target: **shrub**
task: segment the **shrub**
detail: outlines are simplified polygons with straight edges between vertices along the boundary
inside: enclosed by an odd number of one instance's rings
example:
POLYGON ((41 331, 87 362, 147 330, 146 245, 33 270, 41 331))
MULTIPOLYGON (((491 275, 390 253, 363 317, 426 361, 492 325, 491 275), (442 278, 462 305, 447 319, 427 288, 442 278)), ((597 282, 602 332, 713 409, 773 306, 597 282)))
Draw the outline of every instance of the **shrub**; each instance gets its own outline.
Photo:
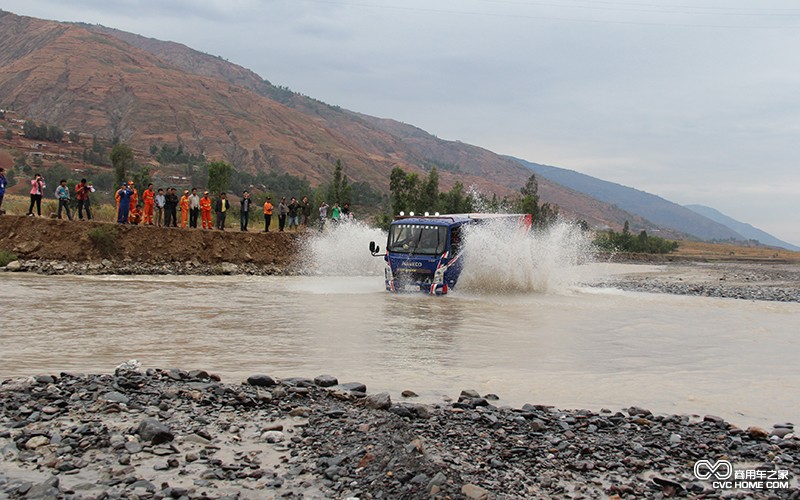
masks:
POLYGON ((5 267, 9 263, 17 260, 17 255, 11 252, 4 250, 0 250, 0 267, 5 267))
POLYGON ((115 242, 117 234, 116 227, 112 225, 103 225, 90 230, 88 233, 89 238, 97 250, 104 256, 108 256, 114 253, 116 246, 115 242))

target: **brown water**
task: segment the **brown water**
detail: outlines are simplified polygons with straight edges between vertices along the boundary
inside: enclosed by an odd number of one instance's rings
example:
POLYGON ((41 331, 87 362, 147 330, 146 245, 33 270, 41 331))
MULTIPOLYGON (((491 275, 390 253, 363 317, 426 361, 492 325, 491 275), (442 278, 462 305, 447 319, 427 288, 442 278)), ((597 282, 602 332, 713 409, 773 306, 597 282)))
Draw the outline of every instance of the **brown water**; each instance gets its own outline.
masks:
MULTIPOLYGON (((568 408, 617 409, 637 404, 658 413, 716 414, 743 425, 795 421, 800 413, 800 373, 798 369, 800 305, 635 293, 566 286, 557 291, 501 295, 462 291, 443 297, 387 294, 379 277, 51 277, 0 273, 0 342, 0 378, 66 371, 111 372, 118 363, 136 358, 146 367, 204 369, 221 374, 225 382, 237 382, 254 373, 288 376, 336 375, 341 381, 364 381, 371 392, 388 390, 396 400, 403 389, 412 389, 428 401, 457 396, 462 388, 500 394, 502 403, 520 405, 527 402, 568 408)), ((598 266, 586 266, 584 272, 598 273, 598 266)), ((635 267, 617 266, 616 270, 631 271, 635 267)))

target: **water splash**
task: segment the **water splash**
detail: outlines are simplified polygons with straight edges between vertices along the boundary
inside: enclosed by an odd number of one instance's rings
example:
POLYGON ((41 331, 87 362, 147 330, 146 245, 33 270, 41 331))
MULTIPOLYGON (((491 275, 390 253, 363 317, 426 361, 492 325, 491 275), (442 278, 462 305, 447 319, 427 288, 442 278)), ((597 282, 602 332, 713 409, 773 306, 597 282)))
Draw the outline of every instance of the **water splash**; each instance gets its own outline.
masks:
POLYGON ((468 226, 465 233, 464 267, 456 289, 475 293, 522 293, 556 291, 575 284, 578 280, 578 265, 591 261, 593 254, 593 247, 590 236, 573 223, 560 221, 545 229, 535 229, 528 233, 507 224, 495 223, 468 226))
POLYGON ((361 276, 382 275, 385 263, 382 257, 372 256, 369 251, 369 241, 375 241, 383 250, 387 237, 386 232, 358 221, 340 223, 336 225, 329 223, 323 232, 316 233, 309 237, 308 250, 311 257, 309 266, 306 271, 314 274, 330 276, 361 276))
MULTIPOLYGON (((529 233, 502 223, 492 223, 467 226, 465 230, 464 267, 456 289, 481 294, 546 292, 559 290, 578 282, 578 266, 592 259, 593 249, 590 237, 575 224, 561 221, 546 229, 534 230, 529 233)), ((323 232, 310 235, 306 247, 309 257, 305 272, 322 276, 382 276, 385 264, 382 256, 374 257, 368 252, 369 242, 374 241, 383 248, 386 242, 386 232, 357 221, 327 227, 323 232)))

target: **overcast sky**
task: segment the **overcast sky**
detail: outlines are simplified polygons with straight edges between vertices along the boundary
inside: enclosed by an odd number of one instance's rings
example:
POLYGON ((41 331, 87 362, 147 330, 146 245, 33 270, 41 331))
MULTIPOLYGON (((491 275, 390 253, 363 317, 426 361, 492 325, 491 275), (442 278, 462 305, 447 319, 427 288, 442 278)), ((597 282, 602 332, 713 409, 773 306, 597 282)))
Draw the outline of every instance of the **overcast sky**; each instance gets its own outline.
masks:
POLYGON ((736 218, 800 246, 800 168, 796 168, 800 143, 800 4, 794 1, 692 0, 224 0, 3 0, 1 8, 19 14, 57 20, 96 23, 160 39, 176 41, 252 69, 270 82, 349 109, 414 124, 442 138, 466 142, 535 162, 563 167, 654 193, 677 203, 708 205, 736 218))

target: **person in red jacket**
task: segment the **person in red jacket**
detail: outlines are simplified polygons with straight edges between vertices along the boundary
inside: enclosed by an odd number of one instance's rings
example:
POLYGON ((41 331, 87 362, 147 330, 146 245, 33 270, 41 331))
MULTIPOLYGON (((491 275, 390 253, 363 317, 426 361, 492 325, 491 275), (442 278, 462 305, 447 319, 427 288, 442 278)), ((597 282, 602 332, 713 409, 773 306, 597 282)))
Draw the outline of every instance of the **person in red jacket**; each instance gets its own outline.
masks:
POLYGON ((143 224, 148 225, 154 225, 153 221, 155 201, 155 194, 152 184, 148 184, 147 189, 142 193, 142 197, 144 205, 143 218, 143 224))
POLYGON ((205 190, 203 197, 200 198, 200 207, 202 223, 202 229, 213 229, 212 222, 211 212, 212 206, 212 201, 209 197, 209 192, 205 190))

